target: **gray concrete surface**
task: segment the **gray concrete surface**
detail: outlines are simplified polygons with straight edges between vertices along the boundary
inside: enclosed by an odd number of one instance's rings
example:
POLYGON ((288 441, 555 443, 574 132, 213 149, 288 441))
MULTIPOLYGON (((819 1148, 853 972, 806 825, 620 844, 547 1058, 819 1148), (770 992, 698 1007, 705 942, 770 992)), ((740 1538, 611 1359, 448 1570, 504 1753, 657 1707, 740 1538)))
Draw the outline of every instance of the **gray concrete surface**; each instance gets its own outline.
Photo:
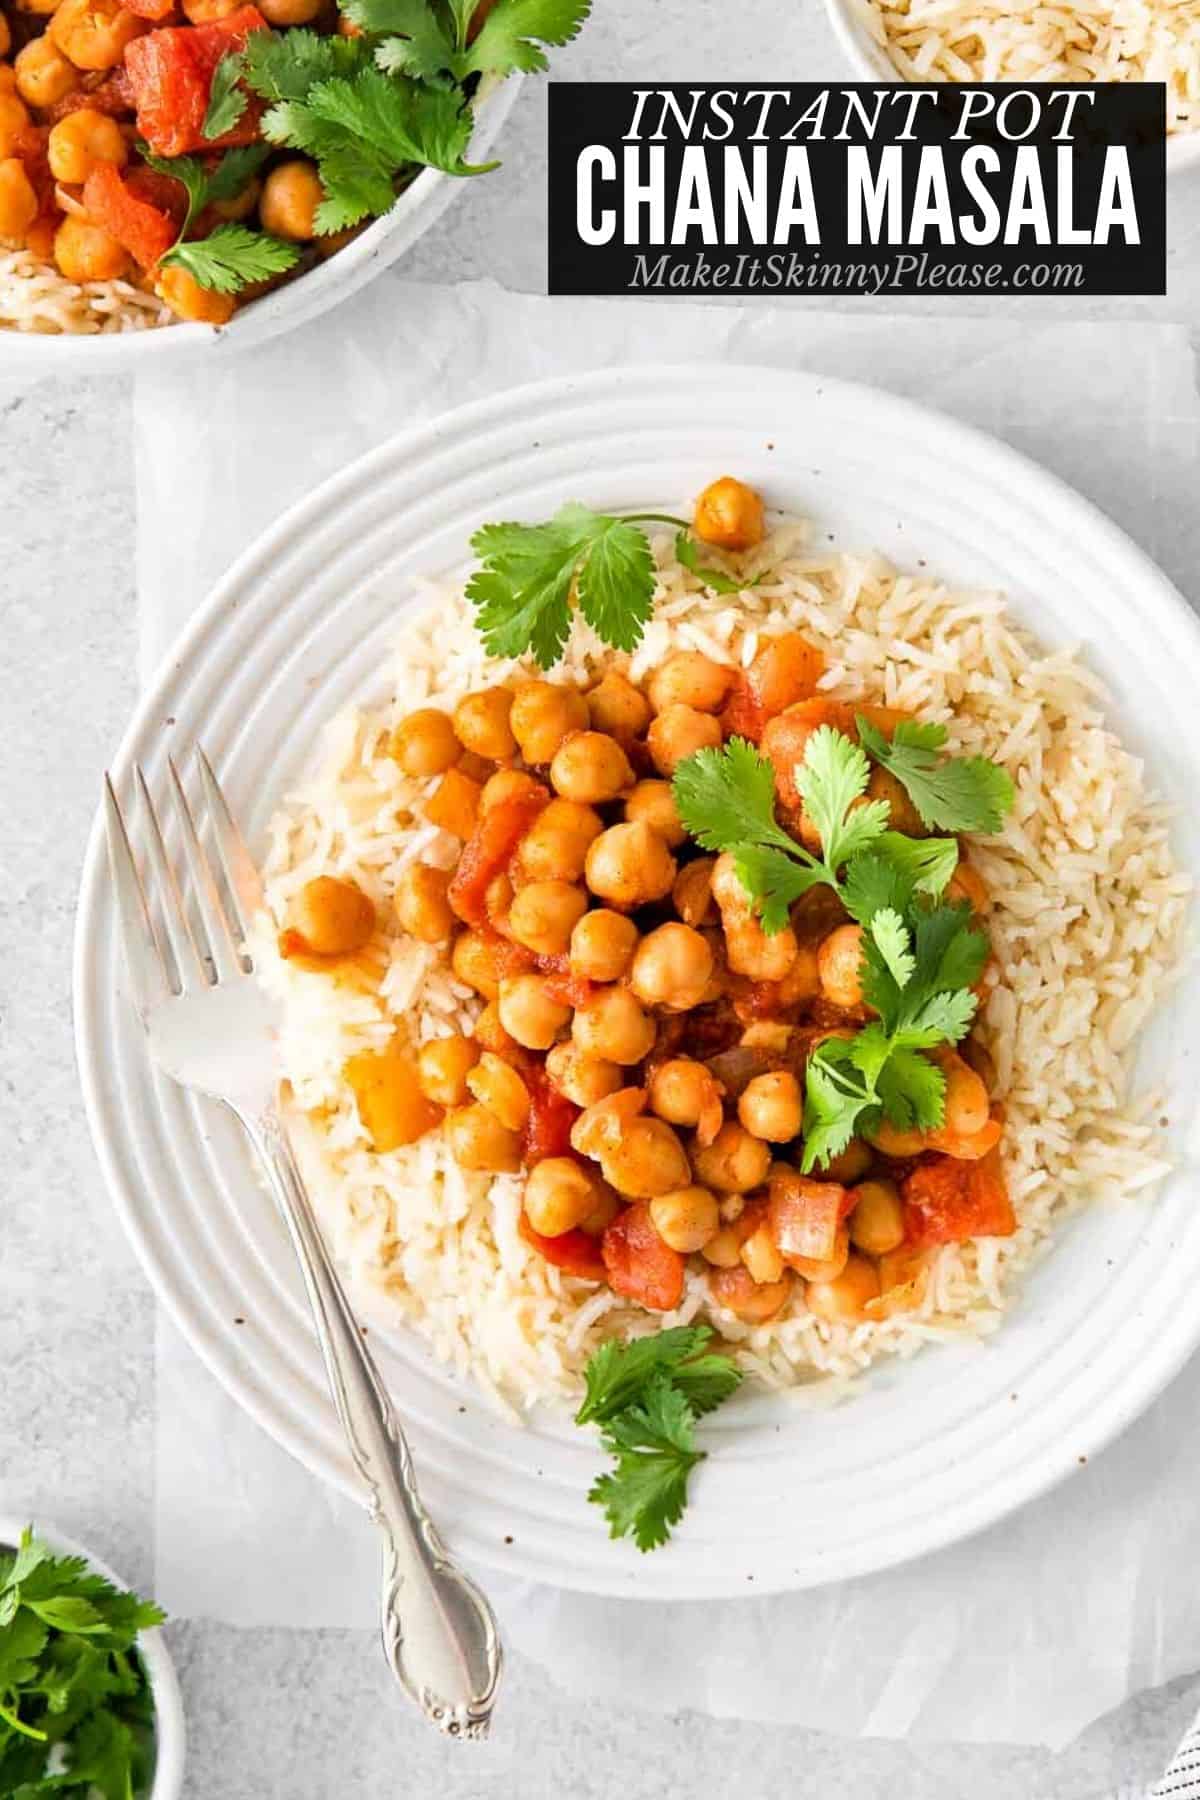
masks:
MULTIPOLYGON (((79 1102, 70 1034, 71 933, 79 865, 105 757, 118 738, 135 692, 132 477, 128 391, 119 383, 73 382, 0 399, 0 720, 0 813, 6 846, 0 892, 0 1144, 4 1161, 0 1248, 7 1305, 0 1314, 0 1508, 36 1511, 91 1540, 136 1581, 149 1582, 153 1412, 152 1299, 101 1187, 79 1102)), ((762 1800, 779 1795, 907 1800, 1115 1800, 1156 1775, 1200 1697, 1195 1680, 1134 1699, 1059 1756, 1007 1748, 908 1747, 680 1716, 668 1719, 562 1699, 542 1672, 517 1664, 498 1741, 481 1755, 444 1746, 396 1704, 369 1634, 243 1632, 197 1622, 171 1628, 191 1722, 188 1800, 350 1800, 436 1793, 448 1800, 664 1799, 697 1787, 762 1800)), ((586 40, 561 60, 561 71, 591 76, 842 76, 843 70, 816 1, 745 0, 737 9, 688 7, 679 0, 602 0, 586 40)), ((433 240, 417 247, 405 274, 434 281, 487 274, 517 289, 540 290, 544 276, 544 94, 530 87, 511 126, 503 171, 466 193, 433 240)), ((1172 291, 1166 301, 1093 303, 1089 316, 1195 318, 1200 287, 1199 178, 1173 197, 1172 291)))

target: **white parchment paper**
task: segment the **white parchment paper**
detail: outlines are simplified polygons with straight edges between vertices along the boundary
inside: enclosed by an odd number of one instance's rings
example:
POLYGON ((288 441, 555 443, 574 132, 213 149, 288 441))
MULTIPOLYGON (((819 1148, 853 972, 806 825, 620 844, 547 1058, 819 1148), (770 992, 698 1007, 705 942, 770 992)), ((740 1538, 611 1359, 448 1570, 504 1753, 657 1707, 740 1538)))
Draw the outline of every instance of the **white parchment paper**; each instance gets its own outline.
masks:
MULTIPOLYGON (((438 289, 385 279, 322 322, 250 356, 139 379, 136 402, 142 672, 152 669, 213 580, 262 527, 322 478, 403 426, 522 380, 633 361, 727 359, 815 369, 888 387, 994 431, 1079 487, 1139 541, 1189 594, 1200 547, 1200 411, 1185 330, 1170 326, 899 318, 623 300, 546 301, 479 283, 438 289)), ((980 1538, 892 1573, 785 1598, 653 1607, 583 1598, 487 1577, 511 1645, 542 1663, 562 1688, 656 1708, 793 1722, 851 1734, 1061 1745, 1131 1693, 1200 1666, 1200 1616, 1190 1572, 1200 1564, 1196 1418, 1200 1412, 1200 1365, 1194 1365, 1123 1439, 1061 1489, 980 1538)), ((373 1625, 378 1561, 374 1531, 352 1505, 325 1490, 240 1412, 163 1318, 157 1344, 157 1594, 170 1611, 249 1625, 373 1625)))

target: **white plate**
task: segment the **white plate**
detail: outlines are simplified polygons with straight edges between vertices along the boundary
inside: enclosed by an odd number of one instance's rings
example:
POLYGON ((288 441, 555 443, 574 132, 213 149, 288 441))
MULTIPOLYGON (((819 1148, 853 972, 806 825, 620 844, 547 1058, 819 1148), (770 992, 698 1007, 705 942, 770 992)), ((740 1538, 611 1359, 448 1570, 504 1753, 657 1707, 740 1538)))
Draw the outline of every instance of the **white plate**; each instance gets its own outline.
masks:
MULTIPOLYGON (((314 748, 321 723, 351 698, 384 694, 388 646, 411 578, 461 563, 471 531, 488 518, 543 518, 567 498, 617 508, 682 497, 727 468, 762 487, 771 504, 811 514, 846 543, 927 561, 952 577, 1006 587, 1016 611, 1052 643, 1081 640, 1120 698, 1115 715, 1168 793, 1186 806, 1177 844, 1187 866, 1200 869, 1200 748, 1194 728, 1200 630, 1176 592, 1136 548, 1075 493, 997 442, 880 392, 771 368, 637 368, 528 387, 461 410, 385 444, 293 509, 235 565, 159 673, 113 764, 118 788, 127 791, 135 757, 161 780, 165 753, 202 738, 254 839, 314 748)), ((813 1414, 761 1396, 726 1407, 709 1432, 714 1452, 695 1480, 693 1503, 671 1547, 647 1557, 609 1540, 585 1493, 599 1463, 590 1439, 563 1420, 539 1417, 524 1431, 500 1422, 406 1332, 371 1337, 410 1431, 429 1504, 463 1554, 530 1579, 643 1598, 763 1593, 861 1574, 931 1550, 990 1523, 1064 1476, 1137 1414, 1180 1366, 1199 1338, 1200 1217, 1190 1173, 1180 1173, 1154 1208, 1136 1205, 1077 1218, 1029 1281, 1007 1327, 984 1350, 938 1349, 886 1370, 851 1408, 813 1414)), ((231 1124, 151 1072, 123 988, 99 826, 89 848, 78 922, 75 980, 79 1061, 94 1137, 121 1216, 163 1301, 212 1371, 267 1430, 323 1478, 356 1492, 287 1245, 231 1124)), ((1160 1027, 1175 1147, 1182 1157, 1196 1132, 1200 981, 1189 972, 1160 1027)))
MULTIPOLYGON (((864 19, 871 0, 825 0, 826 12, 835 36, 857 79, 873 82, 905 83, 908 79, 901 75, 885 48, 878 42, 864 19)), ((1166 146, 1166 166, 1168 175, 1200 165, 1200 132, 1170 134, 1166 146)))
MULTIPOLYGON (((351 296, 408 250, 435 222, 472 181, 489 181, 489 176, 453 177, 427 167, 407 188, 387 215, 375 221, 345 248, 300 277, 238 311, 228 325, 218 330, 194 322, 125 333, 78 335, 25 333, 0 329, 0 376, 38 378, 64 374, 86 375, 163 367, 215 354, 227 355, 274 338, 325 312, 351 296)), ((517 97, 522 77, 514 75, 483 93, 469 151, 473 160, 485 161, 517 97)))

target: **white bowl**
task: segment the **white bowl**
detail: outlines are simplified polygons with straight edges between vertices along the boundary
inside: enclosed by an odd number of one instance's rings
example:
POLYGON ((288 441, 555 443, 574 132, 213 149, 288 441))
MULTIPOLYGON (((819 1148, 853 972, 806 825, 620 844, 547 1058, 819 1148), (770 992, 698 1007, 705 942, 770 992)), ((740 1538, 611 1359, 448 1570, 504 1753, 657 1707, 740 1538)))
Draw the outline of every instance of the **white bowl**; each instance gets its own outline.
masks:
MULTIPOLYGON (((885 48, 878 42, 865 22, 864 15, 870 10, 870 0, 825 0, 826 11, 832 30, 849 63, 853 66, 856 78, 873 82, 883 81, 907 85, 907 78, 901 75, 885 48)), ((1200 164, 1200 131, 1188 134, 1174 134, 1168 137, 1166 147, 1166 168, 1169 175, 1200 164)))
MULTIPOLYGON (((278 520, 223 579, 147 688, 111 769, 118 792, 128 793, 138 761, 154 787, 165 779, 165 755, 202 740, 255 847, 280 799, 310 765, 323 723, 348 702, 387 695, 392 640, 413 579, 460 565, 473 530, 488 519, 548 517, 566 499, 617 511, 696 493, 717 469, 734 468, 775 506, 813 517, 841 543, 926 560, 948 581, 1008 591, 1013 612, 1051 646, 1085 643, 1087 662, 1113 690, 1112 718, 1165 797, 1180 807, 1175 847, 1184 868, 1200 870, 1200 744, 1191 728, 1200 669, 1200 626, 1160 571, 1080 496, 998 441, 880 391, 790 370, 714 365, 610 368, 495 395, 406 431, 339 474, 278 520)), ((1163 1091, 1178 1169, 1153 1204, 1091 1209, 1068 1222, 1023 1284, 1011 1316, 985 1347, 941 1345, 884 1368, 850 1408, 807 1413, 763 1393, 739 1395, 706 1429, 713 1449, 670 1547, 649 1557, 609 1539, 586 1491, 602 1465, 594 1439, 557 1414, 537 1411, 524 1429, 496 1415, 481 1390, 438 1363, 415 1333, 372 1317, 371 1344, 406 1428, 429 1509, 465 1560, 546 1584, 651 1600, 761 1594, 865 1574, 945 1545, 995 1521, 1074 1471, 1155 1397, 1200 1341, 1200 1218, 1194 1178, 1200 1144, 1200 966, 1186 966, 1143 1043, 1139 1084, 1163 1091)), ((361 1498, 287 1240, 229 1115, 152 1072, 126 988, 100 821, 89 846, 76 927, 74 989, 79 1067, 94 1140, 119 1213, 165 1305, 198 1354, 253 1417, 318 1475, 361 1498)))
MULTIPOLYGON (((144 369, 218 354, 226 356, 279 335, 339 305, 397 259, 428 230, 470 182, 488 177, 453 177, 428 167, 412 182, 389 211, 343 249, 302 276, 238 311, 224 329, 183 322, 166 327, 112 334, 56 335, 0 330, 0 377, 40 378, 60 374, 75 376, 144 369)), ((481 161, 496 139, 516 99, 521 77, 515 74, 482 90, 470 148, 473 159, 481 161)))
MULTIPOLYGON (((156 1628, 139 1632, 136 1645, 145 1667, 154 1702, 156 1756, 154 1782, 145 1800, 178 1800, 182 1793, 186 1736, 182 1699, 175 1669, 161 1631, 156 1628)), ((24 1529, 32 1522, 35 1534, 58 1554, 83 1556, 93 1569, 124 1591, 130 1584, 88 1547, 37 1517, 18 1519, 0 1516, 0 1545, 15 1548, 24 1529)))

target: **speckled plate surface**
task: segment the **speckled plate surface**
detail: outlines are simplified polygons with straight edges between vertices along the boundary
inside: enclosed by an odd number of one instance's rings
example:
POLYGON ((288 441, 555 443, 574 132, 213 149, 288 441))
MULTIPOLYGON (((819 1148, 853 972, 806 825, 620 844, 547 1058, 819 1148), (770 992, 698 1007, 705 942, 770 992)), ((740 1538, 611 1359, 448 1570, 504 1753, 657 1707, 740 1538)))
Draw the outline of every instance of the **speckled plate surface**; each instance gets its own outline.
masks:
MULTIPOLYGON (((536 385, 468 407, 390 441, 296 506, 233 567, 157 675, 112 765, 121 790, 137 758, 159 779, 166 755, 201 737, 253 841, 312 751, 321 724, 348 700, 384 696, 389 645, 412 578, 461 564, 472 529, 489 518, 545 516, 567 498, 615 509, 689 494, 726 468, 761 486, 772 505, 811 515, 847 545, 874 546, 902 561, 922 557, 948 577, 1006 589, 1014 612, 1051 644, 1080 642, 1114 692, 1113 714, 1127 740, 1146 756, 1157 787, 1183 806, 1176 846, 1185 865, 1200 869, 1200 748, 1194 731, 1200 628, 1172 586, 1124 536, 1070 489, 994 440, 877 391, 774 369, 652 367, 536 385)), ((599 1463, 593 1443, 562 1418, 538 1414, 524 1430, 502 1422, 407 1331, 372 1335, 383 1372, 409 1429, 429 1506, 463 1554, 529 1579, 643 1599, 766 1593, 861 1574, 937 1548, 991 1523, 1065 1476, 1148 1405, 1200 1339, 1200 1221, 1194 1185, 1200 980, 1189 970, 1143 1046, 1143 1074, 1165 1086, 1179 1171, 1158 1201, 1076 1216, 1028 1280, 1006 1326, 985 1348, 937 1348, 881 1371, 851 1405, 816 1413, 764 1395, 739 1397, 707 1429, 712 1455, 693 1481, 693 1504, 670 1547, 647 1558, 609 1540, 585 1493, 599 1463)), ((356 1493, 288 1246, 231 1121, 152 1073, 125 992, 99 824, 84 869, 74 964, 78 1055, 91 1126, 115 1203, 161 1299, 208 1366, 263 1427, 325 1480, 356 1493)))

